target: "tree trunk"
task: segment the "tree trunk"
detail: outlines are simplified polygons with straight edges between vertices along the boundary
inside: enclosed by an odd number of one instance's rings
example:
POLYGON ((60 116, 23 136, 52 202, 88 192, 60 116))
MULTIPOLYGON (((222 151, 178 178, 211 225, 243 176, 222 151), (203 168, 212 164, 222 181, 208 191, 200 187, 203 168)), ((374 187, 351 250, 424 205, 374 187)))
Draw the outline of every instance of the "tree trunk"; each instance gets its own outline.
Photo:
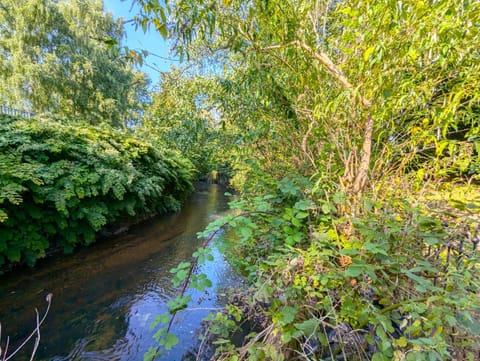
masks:
POLYGON ((361 159, 356 171, 355 177, 352 186, 351 190, 354 195, 361 194, 368 180, 368 175, 370 163, 372 147, 372 138, 374 121, 369 111, 367 115, 367 120, 365 124, 363 145, 362 146, 362 150, 361 159))

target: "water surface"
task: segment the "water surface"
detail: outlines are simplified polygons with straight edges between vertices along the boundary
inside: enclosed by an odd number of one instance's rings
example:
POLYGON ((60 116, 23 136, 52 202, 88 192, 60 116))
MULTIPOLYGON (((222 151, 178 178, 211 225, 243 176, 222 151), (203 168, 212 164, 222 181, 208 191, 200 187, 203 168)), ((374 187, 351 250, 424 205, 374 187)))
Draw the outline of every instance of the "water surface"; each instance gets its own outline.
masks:
MULTIPOLYGON (((186 203, 181 212, 153 219, 133 227, 125 234, 111 238, 80 250, 71 256, 63 256, 41 262, 35 269, 27 269, 0 277, 0 321, 2 325, 2 344, 10 336, 10 350, 14 349, 35 327, 35 307, 42 313, 46 306, 45 297, 49 292, 53 294, 52 308, 41 331, 41 339, 35 360, 65 361, 90 360, 143 360, 143 354, 156 343, 152 338, 155 331, 149 327, 155 316, 167 311, 166 303, 179 292, 172 287, 170 269, 182 261, 189 260, 192 253, 199 244, 196 233, 200 231, 212 220, 228 211, 228 206, 223 187, 215 185, 203 185, 186 203)), ((180 343, 160 359, 163 360, 182 360, 182 356, 197 343, 201 319, 222 305, 222 298, 214 291, 239 283, 238 279, 221 254, 214 249, 215 260, 201 267, 199 271, 207 273, 214 284, 213 289, 203 293, 189 291, 192 296, 192 301, 188 309, 179 311, 171 331, 180 337, 180 343)), ((12 360, 28 360, 29 356, 24 354, 12 360)), ((26 351, 33 349, 33 344, 29 343, 26 351)))

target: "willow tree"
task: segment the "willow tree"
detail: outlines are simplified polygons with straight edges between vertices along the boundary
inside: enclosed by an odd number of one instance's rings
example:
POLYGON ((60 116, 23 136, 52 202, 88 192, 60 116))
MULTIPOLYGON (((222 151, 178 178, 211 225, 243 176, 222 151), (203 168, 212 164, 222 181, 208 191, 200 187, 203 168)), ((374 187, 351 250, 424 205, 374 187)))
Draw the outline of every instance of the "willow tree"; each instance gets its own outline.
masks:
POLYGON ((146 79, 144 75, 133 70, 132 64, 126 55, 122 53, 121 42, 123 35, 123 26, 121 20, 115 20, 111 14, 104 13, 103 2, 98 0, 79 1, 28 0, 16 1, 6 0, 0 6, 0 80, 0 102, 14 108, 40 113, 51 113, 70 118, 83 119, 95 124, 104 120, 113 124, 119 125, 129 120, 140 106, 139 100, 145 92, 146 79))
MULTIPOLYGON (((317 173, 325 184, 332 183, 355 198, 382 177, 425 168, 435 168, 435 177, 447 173, 454 177, 476 177, 478 164, 474 149, 478 146, 479 69, 477 44, 479 40, 479 5, 471 1, 344 1, 340 2, 323 0, 287 1, 182 0, 168 1, 163 8, 157 1, 140 0, 144 10, 140 22, 146 24, 151 20, 161 32, 173 38, 177 52, 190 57, 223 54, 224 77, 235 86, 233 100, 240 104, 242 99, 251 99, 249 112, 230 113, 232 121, 254 124, 260 118, 268 122, 267 128, 274 129, 280 142, 289 139, 285 160, 295 167, 310 168, 310 174, 317 173)), ((274 140, 268 143, 275 148, 274 140)))

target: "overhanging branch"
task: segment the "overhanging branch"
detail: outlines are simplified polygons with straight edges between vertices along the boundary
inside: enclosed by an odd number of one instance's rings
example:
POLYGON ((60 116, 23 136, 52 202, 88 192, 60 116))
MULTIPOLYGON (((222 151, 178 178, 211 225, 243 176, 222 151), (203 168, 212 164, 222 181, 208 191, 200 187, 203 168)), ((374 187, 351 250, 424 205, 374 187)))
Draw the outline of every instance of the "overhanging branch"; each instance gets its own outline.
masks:
MULTIPOLYGON (((292 46, 303 49, 303 50, 311 55, 314 59, 318 60, 333 77, 341 84, 343 88, 348 89, 353 89, 353 86, 343 73, 324 52, 320 51, 315 51, 308 45, 302 42, 296 40, 289 43, 281 45, 275 45, 262 48, 261 50, 265 51, 287 47, 292 46)), ((361 95, 360 100, 362 105, 365 110, 369 110, 371 106, 371 102, 367 99, 361 95)))

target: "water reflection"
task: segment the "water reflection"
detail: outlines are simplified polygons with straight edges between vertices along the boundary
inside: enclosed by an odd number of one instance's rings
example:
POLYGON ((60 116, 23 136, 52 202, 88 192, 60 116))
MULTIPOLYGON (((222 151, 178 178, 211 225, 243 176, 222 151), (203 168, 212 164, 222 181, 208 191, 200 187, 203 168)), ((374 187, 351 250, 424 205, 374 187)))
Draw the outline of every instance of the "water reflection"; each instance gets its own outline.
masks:
MULTIPOLYGON (((194 194, 180 213, 138 225, 126 234, 81 250, 72 257, 61 257, 43 262, 36 270, 27 270, 0 279, 0 317, 3 335, 10 335, 13 344, 10 349, 28 335, 35 326, 34 307, 43 308, 45 295, 51 292, 54 296, 51 311, 42 330, 40 347, 37 353, 37 360, 65 361, 88 360, 143 360, 143 354, 156 342, 151 338, 156 330, 150 330, 149 326, 155 316, 166 311, 166 302, 177 293, 171 286, 169 269, 183 260, 188 260, 198 243, 196 233, 201 230, 215 217, 227 211, 227 200, 223 195, 224 189, 212 184, 194 194)), ((181 356, 196 343, 196 334, 201 320, 210 310, 220 306, 216 294, 211 291, 206 293, 193 292, 191 306, 177 315, 172 331, 180 336, 180 344, 163 356, 162 360, 181 360, 181 356)), ((216 287, 227 287, 238 281, 221 254, 215 250, 215 260, 203 266, 200 271, 207 273, 216 287)), ((28 355, 24 354, 14 360, 28 359, 28 355)))

